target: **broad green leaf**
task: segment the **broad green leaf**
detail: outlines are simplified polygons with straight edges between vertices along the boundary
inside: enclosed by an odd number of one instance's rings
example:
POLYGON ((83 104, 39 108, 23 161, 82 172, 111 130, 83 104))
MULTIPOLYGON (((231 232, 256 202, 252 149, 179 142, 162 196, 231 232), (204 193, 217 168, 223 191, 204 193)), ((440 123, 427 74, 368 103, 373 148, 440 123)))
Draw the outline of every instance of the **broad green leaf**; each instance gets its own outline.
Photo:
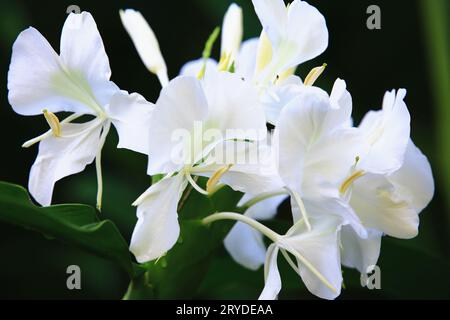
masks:
POLYGON ((46 207, 39 207, 33 204, 25 189, 16 185, 4 182, 0 182, 0 220, 9 223, 39 232, 51 239, 56 239, 75 246, 79 247, 92 253, 113 261, 127 271, 130 276, 137 275, 141 267, 133 265, 130 254, 128 249, 128 245, 119 232, 114 223, 109 220, 99 220, 94 209, 89 206, 77 204, 57 205, 46 207))

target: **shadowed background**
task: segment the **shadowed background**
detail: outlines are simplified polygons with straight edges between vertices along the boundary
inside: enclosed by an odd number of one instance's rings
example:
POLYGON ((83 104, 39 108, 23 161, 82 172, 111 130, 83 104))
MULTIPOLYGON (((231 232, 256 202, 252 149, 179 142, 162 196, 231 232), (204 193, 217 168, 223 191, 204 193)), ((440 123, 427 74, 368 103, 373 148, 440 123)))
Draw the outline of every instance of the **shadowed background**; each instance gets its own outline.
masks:
MULTIPOLYGON (((355 124, 370 109, 379 109, 385 90, 402 87, 408 90, 406 101, 411 114, 412 137, 416 144, 428 157, 432 165, 436 184, 435 198, 421 215, 420 235, 415 239, 398 241, 386 237, 383 241, 380 261, 382 290, 372 291, 356 286, 344 290, 340 298, 450 298, 449 256, 450 248, 450 140, 449 23, 446 18, 450 12, 446 0, 412 1, 328 1, 310 0, 326 17, 330 35, 329 49, 321 56, 299 67, 297 73, 303 78, 311 68, 326 62, 329 66, 316 84, 329 91, 336 77, 344 78, 353 97, 355 124), (366 9, 372 3, 381 7, 381 30, 367 30, 366 25, 366 9)), ((223 15, 232 0, 150 1, 24 1, 10 1, 0 0, 0 113, 1 153, 0 180, 27 186, 28 173, 37 153, 37 146, 26 149, 20 148, 23 142, 48 130, 43 116, 24 117, 14 113, 7 100, 6 80, 12 45, 18 34, 30 25, 36 27, 58 52, 60 34, 68 6, 74 4, 93 14, 103 38, 113 73, 112 80, 122 89, 143 94, 149 101, 156 102, 160 88, 157 78, 145 69, 119 19, 119 9, 133 8, 141 11, 155 31, 171 77, 175 77, 185 62, 200 57, 206 39, 215 26, 221 25, 223 15)), ((49 241, 39 234, 0 222, 0 298, 122 298, 128 283, 128 276, 110 262, 55 241, 49 241), (72 264, 80 265, 82 272, 82 290, 69 291, 66 287, 66 267, 72 264)), ((129 205, 149 186, 150 179, 146 174, 146 156, 115 148, 118 138, 112 129, 102 155, 105 190, 102 218, 109 218, 117 224, 125 239, 129 240, 135 221, 135 209, 129 205)), ((224 251, 214 261, 197 295, 201 298, 256 298, 263 285, 262 272, 250 272, 235 264, 224 251)), ((95 205, 96 181, 94 168, 90 165, 85 172, 66 178, 56 184, 54 203, 83 203, 95 205)), ((250 0, 236 1, 244 10, 245 38, 258 36, 261 29, 250 0)), ((283 285, 282 298, 311 298, 299 281, 283 285)), ((345 269, 344 278, 351 278, 350 282, 357 283, 357 272, 345 269)), ((285 202, 280 209, 285 216, 289 206, 285 202)), ((212 55, 218 59, 218 42, 212 55)))

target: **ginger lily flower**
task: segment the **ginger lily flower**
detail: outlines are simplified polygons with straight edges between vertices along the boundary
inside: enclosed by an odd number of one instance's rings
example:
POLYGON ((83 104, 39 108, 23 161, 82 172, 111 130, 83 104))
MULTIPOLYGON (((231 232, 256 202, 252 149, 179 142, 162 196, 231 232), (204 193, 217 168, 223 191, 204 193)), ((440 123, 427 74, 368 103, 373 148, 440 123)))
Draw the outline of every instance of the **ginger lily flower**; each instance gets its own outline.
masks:
POLYGON ((325 20, 321 13, 314 7, 303 1, 299 0, 295 0, 286 6, 283 0, 252 0, 256 12, 263 27, 264 33, 263 37, 267 36, 271 46, 264 46, 259 50, 270 51, 263 55, 268 58, 263 59, 268 62, 264 67, 260 64, 257 76, 260 84, 264 85, 273 80, 285 71, 313 58, 321 54, 328 47, 328 32, 325 20))
POLYGON ((97 207, 101 207, 102 184, 101 169, 101 151, 112 122, 119 134, 119 147, 147 153, 148 138, 146 128, 153 106, 139 95, 122 91, 110 80, 111 72, 104 46, 93 17, 87 11, 80 14, 70 14, 65 23, 61 34, 60 56, 55 52, 45 38, 35 29, 31 27, 21 33, 14 44, 8 78, 9 101, 15 112, 24 115, 38 115, 43 113, 51 129, 42 135, 25 143, 23 147, 28 147, 40 141, 39 153, 30 173, 29 186, 30 193, 42 206, 50 205, 55 182, 66 176, 83 171, 86 165, 96 160, 98 183, 97 207), (83 123, 70 123, 82 115, 95 116, 93 120, 83 123), (55 113, 64 111, 74 113, 60 122, 55 113))
POLYGON ((370 111, 364 118, 359 127, 366 143, 368 152, 361 157, 343 184, 342 193, 368 230, 370 236, 363 240, 346 227, 341 230, 343 263, 348 266, 357 268, 361 272, 365 273, 368 267, 374 265, 378 259, 381 240, 383 234, 403 239, 413 238, 418 234, 419 214, 428 204, 433 197, 434 189, 434 182, 430 165, 428 160, 414 144, 410 138, 410 116, 404 100, 406 92, 403 88, 397 92, 393 91, 387 92, 384 97, 382 109, 378 111, 370 111))
POLYGON ((279 174, 292 195, 291 200, 295 222, 302 217, 307 221, 308 214, 320 215, 320 210, 341 216, 344 222, 352 225, 360 234, 364 235, 365 231, 358 218, 352 211, 347 203, 340 197, 339 188, 361 151, 363 144, 361 136, 356 128, 349 127, 351 111, 351 100, 342 80, 337 80, 331 96, 319 88, 309 86, 305 86, 301 93, 282 109, 275 131, 275 135, 279 142, 279 174))
MULTIPOLYGON (((173 79, 162 91, 155 108, 150 126, 149 161, 148 175, 165 174, 166 178, 150 187, 136 202, 138 221, 133 233, 130 249, 139 262, 146 262, 160 257, 174 245, 179 235, 177 205, 181 195, 188 183, 202 194, 209 194, 208 190, 202 189, 191 175, 209 175, 214 180, 211 187, 229 171, 234 170, 233 162, 227 163, 219 163, 219 169, 216 162, 204 161, 219 144, 233 143, 234 140, 242 141, 264 139, 266 130, 264 113, 259 105, 257 94, 253 87, 243 81, 237 76, 227 72, 208 72, 201 81, 195 77, 181 76, 173 79)), ((231 179, 237 180, 234 174, 231 179)))
POLYGON ((337 216, 326 219, 311 219, 313 230, 308 230, 304 221, 300 220, 291 227, 285 235, 280 235, 253 219, 245 215, 229 212, 221 212, 209 216, 203 219, 204 225, 220 220, 236 220, 251 226, 274 242, 268 247, 264 269, 265 285, 259 299, 264 300, 272 300, 277 298, 282 286, 277 264, 278 253, 281 252, 290 265, 299 275, 310 292, 319 297, 326 299, 334 299, 339 295, 342 282, 342 277, 339 248, 339 231, 343 223, 337 216), (291 256, 295 258, 294 262, 291 256))

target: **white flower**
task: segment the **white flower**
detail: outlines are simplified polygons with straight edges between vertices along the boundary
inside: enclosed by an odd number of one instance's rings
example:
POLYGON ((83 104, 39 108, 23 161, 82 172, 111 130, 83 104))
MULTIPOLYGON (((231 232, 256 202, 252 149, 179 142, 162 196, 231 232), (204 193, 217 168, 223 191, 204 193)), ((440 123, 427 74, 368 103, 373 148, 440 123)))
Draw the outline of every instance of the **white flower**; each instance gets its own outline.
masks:
MULTIPOLYGON (((188 182, 198 191, 204 194, 210 193, 197 185, 192 175, 206 175, 211 177, 212 187, 227 175, 237 185, 241 185, 243 175, 248 173, 240 171, 239 166, 234 167, 234 162, 226 163, 211 162, 209 155, 220 145, 241 144, 230 140, 254 140, 265 136, 257 137, 255 133, 266 133, 264 113, 258 103, 258 97, 255 89, 235 75, 225 72, 211 72, 206 74, 203 80, 188 76, 181 76, 174 79, 162 91, 155 108, 150 126, 149 165, 148 170, 149 175, 164 173, 165 179, 150 187, 136 202, 139 221, 133 233, 131 249, 139 263, 160 257, 174 245, 179 234, 179 227, 177 219, 177 205, 181 194, 188 182), (216 132, 218 136, 205 136, 209 129, 216 132), (186 140, 177 140, 177 133, 183 133, 186 140)), ((258 182, 252 184, 259 186, 258 182)))
MULTIPOLYGON (((285 71, 313 58, 321 54, 328 47, 328 32, 325 20, 321 13, 314 7, 303 1, 295 0, 288 6, 285 5, 283 0, 252 0, 253 4, 264 31, 270 41, 271 46, 269 53, 263 55, 271 58, 263 60, 270 61, 258 74, 258 82, 264 85, 285 71)), ((261 50, 267 51, 269 49, 262 48, 261 50)))
POLYGON ((264 269, 265 281, 265 286, 259 298, 261 300, 271 300, 276 299, 282 286, 281 279, 278 268, 277 263, 278 254, 280 251, 287 260, 292 268, 296 271, 303 281, 308 290, 313 294, 324 299, 334 299, 340 294, 342 283, 342 277, 339 247, 339 231, 341 227, 341 222, 335 218, 328 219, 312 219, 313 230, 308 231, 305 224, 301 221, 293 226, 286 234, 270 245, 267 251, 264 269), (288 253, 295 257, 296 264, 291 258, 288 253))
POLYGON ((360 234, 366 233, 359 220, 339 193, 339 188, 363 147, 363 141, 357 129, 350 127, 351 101, 345 88, 345 83, 338 79, 335 84, 331 96, 319 88, 309 86, 305 86, 298 96, 282 109, 275 131, 275 135, 279 142, 279 173, 285 184, 292 194, 291 201, 295 221, 303 217, 307 223, 307 215, 334 214, 340 216, 347 223, 351 223, 360 234))
POLYGON ((88 12, 77 14, 70 13, 62 29, 60 55, 55 52, 45 38, 35 29, 31 27, 20 34, 14 44, 8 79, 9 101, 15 112, 24 115, 38 115, 43 113, 51 128, 48 132, 25 143, 24 148, 40 141, 39 154, 30 172, 29 189, 34 198, 42 205, 50 205, 55 182, 64 177, 84 170, 85 166, 96 159, 99 187, 97 206, 101 207, 101 192, 102 188, 100 162, 101 149, 112 122, 119 134, 119 146, 147 154, 148 142, 147 127, 153 106, 139 95, 122 91, 110 80, 111 72, 108 59, 101 38, 94 20, 88 12), (69 123, 84 114, 95 116, 93 120, 83 123, 69 123), (60 122, 54 113, 63 111, 74 113, 60 122))
MULTIPOLYGON (((213 214, 203 219, 204 225, 220 220, 237 220, 257 230, 273 242, 267 250, 264 268, 265 285, 259 299, 264 300, 276 299, 282 286, 277 264, 278 255, 280 251, 289 264, 302 279, 309 291, 319 297, 327 299, 335 299, 340 293, 342 278, 339 247, 339 231, 343 222, 336 216, 331 216, 327 219, 311 218, 312 230, 307 227, 304 220, 300 220, 291 227, 285 235, 280 235, 248 216, 231 212, 222 212, 213 214)), ((258 263, 260 258, 256 256, 252 257, 246 252, 245 258, 250 258, 249 263, 258 263)), ((259 252, 262 246, 256 247, 259 252)), ((249 249, 256 249, 250 245, 249 249)))
POLYGON ((148 70, 157 76, 162 86, 165 86, 169 82, 166 64, 160 50, 159 44, 153 31, 141 13, 132 9, 128 9, 126 10, 120 10, 120 16, 122 23, 132 40, 141 59, 148 70))
POLYGON ((354 211, 369 230, 369 239, 362 239, 354 234, 352 230, 344 227, 342 232, 343 246, 343 263, 348 266, 357 268, 361 272, 366 272, 368 267, 375 264, 379 255, 382 233, 398 238, 407 239, 417 236, 419 221, 419 214, 428 204, 434 194, 434 183, 431 168, 427 159, 415 145, 410 138, 410 117, 404 100, 406 91, 402 89, 397 92, 393 91, 386 93, 383 102, 382 110, 369 112, 364 118, 359 127, 367 147, 367 153, 363 154, 348 178, 344 181, 342 190, 343 196, 347 198, 354 211))

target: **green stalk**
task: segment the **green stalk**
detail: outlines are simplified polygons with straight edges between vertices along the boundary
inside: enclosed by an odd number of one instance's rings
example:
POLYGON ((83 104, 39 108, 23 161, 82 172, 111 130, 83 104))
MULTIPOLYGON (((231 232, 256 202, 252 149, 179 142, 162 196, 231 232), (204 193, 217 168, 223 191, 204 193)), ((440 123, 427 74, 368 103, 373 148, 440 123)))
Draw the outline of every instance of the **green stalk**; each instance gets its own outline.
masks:
MULTIPOLYGON (((443 194, 442 198, 446 200, 447 212, 450 212, 450 116, 450 75, 449 26, 447 18, 449 7, 447 0, 420 0, 420 6, 425 34, 425 42, 427 50, 430 75, 431 87, 436 107, 436 133, 438 170, 435 170, 440 174, 435 174, 435 177, 440 179, 439 183, 443 189, 443 194)), ((446 220, 450 222, 450 215, 448 215, 446 220)))

